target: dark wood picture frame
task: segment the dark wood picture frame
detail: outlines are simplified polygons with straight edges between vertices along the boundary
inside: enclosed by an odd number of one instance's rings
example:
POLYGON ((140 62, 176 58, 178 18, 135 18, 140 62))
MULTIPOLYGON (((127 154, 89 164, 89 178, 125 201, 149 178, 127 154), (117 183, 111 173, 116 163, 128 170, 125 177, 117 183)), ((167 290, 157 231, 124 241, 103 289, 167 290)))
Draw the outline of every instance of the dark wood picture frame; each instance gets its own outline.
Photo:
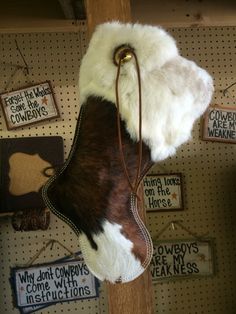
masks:
POLYGON ((236 106, 233 107, 217 105, 210 105, 204 115, 203 120, 203 124, 202 139, 206 141, 230 143, 232 144, 236 144, 236 106))
POLYGON ((144 200, 144 206, 148 212, 153 212, 160 211, 158 212, 169 211, 177 211, 184 210, 183 191, 183 182, 181 173, 169 173, 163 174, 149 174, 145 176, 143 180, 144 200))
POLYGON ((45 81, 43 82, 26 86, 17 90, 0 94, 0 102, 3 112, 6 123, 7 129, 11 130, 38 123, 44 121, 60 117, 60 115, 51 83, 50 81, 45 81))

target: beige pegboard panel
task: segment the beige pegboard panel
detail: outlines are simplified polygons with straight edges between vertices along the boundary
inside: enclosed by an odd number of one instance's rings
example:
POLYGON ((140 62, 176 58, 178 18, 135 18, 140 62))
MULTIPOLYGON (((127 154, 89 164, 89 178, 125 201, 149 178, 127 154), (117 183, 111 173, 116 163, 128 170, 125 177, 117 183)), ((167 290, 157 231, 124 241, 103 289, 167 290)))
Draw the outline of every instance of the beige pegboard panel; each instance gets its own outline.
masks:
MULTIPOLYGON (((216 269, 215 276, 206 278, 181 280, 161 283, 154 286, 155 296, 155 313, 162 314, 207 314, 236 314, 236 234, 235 230, 236 218, 236 180, 236 145, 222 143, 201 141, 201 119, 194 126, 191 140, 178 149, 176 155, 161 163, 156 165, 151 169, 151 173, 160 173, 179 172, 183 173, 184 195, 184 211, 155 213, 148 213, 148 226, 153 238, 169 222, 173 220, 181 220, 184 226, 199 235, 206 235, 214 238, 216 269)), ((213 99, 213 103, 236 107, 236 87, 230 89, 230 95, 224 96, 221 90, 236 81, 236 27, 214 27, 210 28, 174 28, 168 30, 175 38, 181 53, 185 57, 195 61, 213 76, 216 90, 213 99)), ((164 239, 192 238, 190 235, 177 226, 175 232, 170 228, 159 238, 164 239)))
MULTIPOLYGON (((4 91, 8 81, 15 69, 14 65, 24 65, 15 44, 16 39, 30 69, 27 77, 20 71, 9 84, 9 90, 16 89, 31 83, 37 83, 47 80, 51 81, 61 116, 60 118, 11 131, 7 131, 3 115, 0 109, 0 138, 59 135, 63 137, 64 141, 65 158, 68 154, 72 143, 80 106, 78 99, 78 78, 80 61, 86 49, 87 43, 87 33, 85 23, 81 22, 80 29, 78 33, 38 33, 16 34, 0 34, 0 93, 4 91)), ((51 222, 48 231, 26 232, 15 232, 12 227, 10 217, 0 217, 0 314, 7 314, 20 313, 13 306, 12 292, 9 284, 10 268, 27 263, 31 257, 43 247, 48 239, 55 239, 59 241, 71 250, 75 252, 79 250, 78 239, 71 228, 51 213, 51 222)), ((77 313, 96 314, 100 313, 100 308, 106 308, 106 297, 103 292, 105 288, 101 287, 101 298, 88 300, 59 303, 38 311, 39 314, 77 313)), ((52 251, 47 251, 38 258, 37 263, 43 263, 50 262, 69 254, 56 244, 52 251)))
MULTIPOLYGON (((204 142, 200 138, 200 120, 195 124, 192 140, 180 148, 175 156, 157 165, 152 169, 152 173, 175 172, 183 173, 185 211, 148 214, 148 227, 153 237, 171 220, 182 220, 183 224, 192 231, 200 234, 207 234, 215 239, 216 273, 214 277, 161 283, 154 286, 155 314, 207 314, 236 314, 235 295, 236 262, 235 235, 235 155, 236 145, 229 144, 204 142)), ((0 92, 4 90, 8 80, 14 69, 10 64, 23 64, 16 49, 14 40, 16 39, 31 69, 28 79, 21 72, 11 85, 11 88, 18 88, 30 82, 35 83, 46 80, 51 80, 61 115, 59 119, 20 129, 16 131, 7 131, 1 111, 0 124, 0 137, 15 137, 45 135, 61 135, 64 139, 66 157, 71 146, 79 110, 78 95, 78 71, 81 57, 86 48, 86 31, 85 26, 81 24, 81 31, 77 33, 54 33, 8 34, 0 35, 0 67, 1 71, 0 92)), ((175 37, 182 54, 207 69, 213 75, 217 91, 214 96, 214 102, 229 105, 233 103, 232 97, 236 97, 235 88, 230 90, 230 95, 224 97, 220 90, 236 80, 236 44, 235 39, 236 31, 234 27, 216 28, 177 28, 169 30, 175 37)), ((13 306, 9 278, 10 267, 23 264, 43 246, 48 238, 57 239, 73 251, 78 251, 78 239, 68 226, 51 214, 51 222, 49 230, 41 232, 14 232, 8 217, 0 218, 0 314, 13 314, 18 312, 13 306)), ((107 298, 104 285, 99 300, 81 301, 53 305, 37 313, 40 314, 77 313, 94 314, 107 313, 107 298)), ((46 252, 37 262, 50 262, 67 254, 60 248, 55 247, 53 251, 46 252)), ((173 231, 169 230, 164 233, 162 238, 186 238, 187 234, 180 229, 173 231)))
POLYGON ((68 154, 72 140, 76 121, 79 112, 78 93, 78 71, 81 58, 86 48, 87 41, 85 25, 81 24, 81 32, 75 33, 42 33, 20 34, 4 34, 0 36, 0 67, 1 71, 0 92, 5 91, 7 84, 9 90, 19 88, 28 84, 41 82, 47 80, 51 81, 54 89, 56 100, 59 106, 61 118, 45 123, 8 132, 1 111, 0 133, 0 137, 9 137, 51 135, 59 135, 63 137, 65 142, 65 154, 68 154), (20 70, 12 79, 8 85, 9 79, 15 70, 14 65, 24 65, 24 64, 16 47, 15 40, 17 40, 18 45, 23 54, 30 69, 29 75, 25 76, 20 70))

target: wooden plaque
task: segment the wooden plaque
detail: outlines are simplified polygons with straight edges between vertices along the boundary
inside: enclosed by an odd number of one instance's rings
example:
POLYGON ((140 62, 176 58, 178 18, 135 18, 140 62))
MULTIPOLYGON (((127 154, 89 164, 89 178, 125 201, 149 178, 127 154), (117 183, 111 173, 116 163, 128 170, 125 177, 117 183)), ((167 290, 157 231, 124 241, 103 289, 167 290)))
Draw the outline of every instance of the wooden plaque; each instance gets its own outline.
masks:
POLYGON ((223 142, 236 143, 236 107, 228 107, 215 105, 209 107, 206 112, 204 116, 203 131, 203 140, 223 142))
POLYGON ((210 276, 214 274, 213 249, 212 240, 206 239, 183 239, 179 240, 159 241, 154 244, 154 252, 152 260, 150 269, 153 281, 168 280, 178 279, 185 278, 191 278, 203 276, 210 276))
POLYGON ((179 210, 183 210, 183 204, 182 181, 182 177, 180 173, 176 173, 174 174, 154 174, 148 175, 143 179, 144 193, 144 201, 145 207, 147 211, 164 211, 179 210))
POLYGON ((13 280, 15 287, 17 306, 19 308, 38 305, 47 305, 62 302, 85 299, 96 298, 98 297, 98 280, 92 275, 83 261, 79 261, 71 260, 72 261, 59 262, 28 267, 29 268, 15 268, 13 271, 13 280))
POLYGON ((32 85, 18 90, 1 94, 0 97, 2 107, 8 131, 14 129, 28 125, 37 123, 41 121, 46 120, 53 118, 59 117, 59 113, 58 109, 50 82, 46 81, 36 85, 32 85))

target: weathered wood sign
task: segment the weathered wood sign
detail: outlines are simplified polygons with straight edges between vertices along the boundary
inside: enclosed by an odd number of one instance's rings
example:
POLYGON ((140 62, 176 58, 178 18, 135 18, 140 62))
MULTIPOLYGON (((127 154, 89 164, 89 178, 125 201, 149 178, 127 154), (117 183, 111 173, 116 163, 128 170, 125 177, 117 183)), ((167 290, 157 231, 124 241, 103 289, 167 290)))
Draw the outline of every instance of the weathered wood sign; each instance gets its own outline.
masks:
POLYGON ((203 140, 214 141, 236 143, 236 107, 228 107, 218 106, 210 106, 206 112, 204 116, 203 133, 203 140))
POLYGON ((152 260, 150 265, 150 269, 153 281, 157 281, 166 279, 168 280, 173 279, 202 276, 208 276, 213 275, 213 265, 212 244, 210 240, 204 240, 188 239, 186 240, 159 241, 154 244, 154 251, 152 260))
POLYGON ((168 174, 148 175, 143 179, 144 193, 144 201, 145 207, 147 211, 153 211, 176 210, 183 210, 182 181, 182 177, 180 173, 175 174, 168 174))
POLYGON ((83 261, 71 260, 64 262, 57 262, 53 264, 47 264, 28 267, 30 268, 17 268, 13 269, 13 278, 17 307, 24 308, 24 312, 27 313, 27 307, 33 309, 37 304, 37 307, 41 305, 49 305, 54 303, 75 300, 82 299, 86 299, 98 297, 98 281, 89 271, 86 265, 83 261))
POLYGON ((27 125, 37 123, 40 121, 47 120, 53 118, 59 117, 59 112, 56 103, 51 85, 49 81, 47 81, 40 84, 31 86, 18 90, 7 93, 0 94, 1 103, 8 130, 18 128, 27 125))

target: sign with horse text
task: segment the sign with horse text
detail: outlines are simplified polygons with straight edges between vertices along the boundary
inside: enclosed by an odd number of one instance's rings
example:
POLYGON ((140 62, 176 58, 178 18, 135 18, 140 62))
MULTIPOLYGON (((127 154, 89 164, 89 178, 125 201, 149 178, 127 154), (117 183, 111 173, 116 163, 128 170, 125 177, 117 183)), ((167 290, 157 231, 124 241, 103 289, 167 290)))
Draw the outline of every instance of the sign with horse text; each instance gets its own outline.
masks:
POLYGON ((210 106, 206 112, 204 117, 203 134, 203 140, 213 141, 233 143, 236 143, 236 107, 228 107, 218 106, 210 106))
POLYGON ((37 123, 41 121, 46 120, 53 118, 59 117, 59 113, 54 96, 53 92, 52 87, 49 81, 47 81, 37 85, 33 85, 22 89, 10 92, 4 93, 0 95, 1 103, 8 130, 14 129, 28 125, 37 123))
POLYGON ((53 304, 54 303, 74 300, 94 298, 98 297, 98 281, 89 271, 86 265, 83 261, 73 260, 63 262, 58 262, 54 264, 49 264, 34 266, 27 268, 17 268, 13 270, 13 279, 16 295, 17 307, 22 308, 30 307, 31 308, 36 306, 53 304))
POLYGON ((160 241, 154 243, 154 251, 152 260, 150 265, 150 269, 153 281, 168 280, 182 278, 191 278, 201 276, 208 276, 213 275, 213 265, 212 246, 211 241, 207 240, 188 239, 186 240, 160 241))
POLYGON ((144 201, 145 207, 147 211, 155 211, 178 210, 183 210, 182 181, 182 177, 180 173, 175 174, 168 174, 148 175, 143 179, 144 195, 144 201))

